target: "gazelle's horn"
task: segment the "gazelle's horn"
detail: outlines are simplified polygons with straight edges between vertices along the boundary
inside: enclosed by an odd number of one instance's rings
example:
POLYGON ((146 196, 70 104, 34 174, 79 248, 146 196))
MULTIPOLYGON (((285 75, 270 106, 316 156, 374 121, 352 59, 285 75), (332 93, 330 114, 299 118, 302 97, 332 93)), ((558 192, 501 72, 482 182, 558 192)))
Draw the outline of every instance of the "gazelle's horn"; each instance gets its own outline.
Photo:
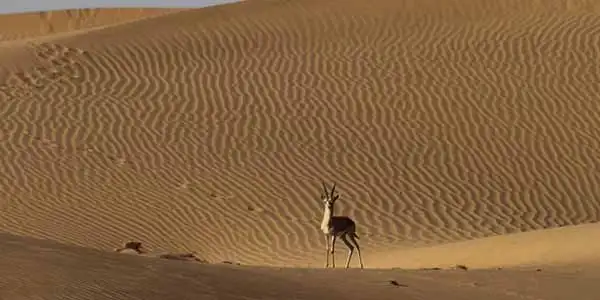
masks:
POLYGON ((331 192, 331 197, 333 200, 336 184, 334 181, 333 186, 331 192))
POLYGON ((327 195, 328 193, 326 184, 324 181, 322 182, 324 190, 324 195, 327 195))

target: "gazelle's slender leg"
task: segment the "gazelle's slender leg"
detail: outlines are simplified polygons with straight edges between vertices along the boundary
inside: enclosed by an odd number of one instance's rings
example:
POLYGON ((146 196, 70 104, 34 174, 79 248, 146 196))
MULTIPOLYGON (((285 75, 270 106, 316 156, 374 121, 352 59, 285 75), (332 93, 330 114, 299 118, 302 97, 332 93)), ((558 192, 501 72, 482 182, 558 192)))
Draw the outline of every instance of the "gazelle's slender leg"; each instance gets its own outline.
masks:
POLYGON ((360 268, 362 269, 364 268, 363 261, 361 255, 360 246, 359 248, 358 242, 357 242, 355 237, 354 234, 350 234, 350 239, 351 241, 354 245, 358 253, 359 258, 360 268))
POLYGON ((352 254, 353 256, 354 246, 348 241, 347 236, 347 234, 345 234, 341 236, 341 238, 345 245, 348 247, 349 251, 348 253, 346 262, 345 267, 347 269, 351 260, 352 254))
POLYGON ((331 237, 331 252, 332 264, 332 268, 335 268, 335 246, 336 238, 335 234, 332 234, 331 237))
POLYGON ((329 266, 329 261, 330 243, 330 239, 329 235, 325 235, 326 247, 326 259, 325 268, 328 268, 329 266))

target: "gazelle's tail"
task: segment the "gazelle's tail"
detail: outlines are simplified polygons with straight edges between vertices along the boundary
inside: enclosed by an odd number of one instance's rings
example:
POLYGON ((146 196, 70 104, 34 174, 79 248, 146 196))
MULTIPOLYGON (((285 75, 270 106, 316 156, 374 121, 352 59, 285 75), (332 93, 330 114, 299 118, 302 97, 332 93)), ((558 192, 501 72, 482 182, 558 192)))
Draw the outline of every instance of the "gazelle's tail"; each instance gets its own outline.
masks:
POLYGON ((353 233, 353 235, 356 239, 360 239, 358 235, 355 233, 353 233))

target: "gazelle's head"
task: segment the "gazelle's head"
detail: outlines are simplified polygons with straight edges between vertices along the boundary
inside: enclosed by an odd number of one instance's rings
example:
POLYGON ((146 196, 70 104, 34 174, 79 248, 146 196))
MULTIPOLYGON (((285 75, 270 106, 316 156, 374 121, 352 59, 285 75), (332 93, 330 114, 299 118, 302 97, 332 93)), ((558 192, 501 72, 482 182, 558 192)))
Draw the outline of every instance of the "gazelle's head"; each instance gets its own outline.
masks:
POLYGON ((325 182, 323 182, 323 192, 321 196, 321 199, 326 207, 327 208, 331 210, 333 210, 333 206, 335 202, 339 197, 339 195, 335 193, 335 182, 330 192, 327 189, 325 182))

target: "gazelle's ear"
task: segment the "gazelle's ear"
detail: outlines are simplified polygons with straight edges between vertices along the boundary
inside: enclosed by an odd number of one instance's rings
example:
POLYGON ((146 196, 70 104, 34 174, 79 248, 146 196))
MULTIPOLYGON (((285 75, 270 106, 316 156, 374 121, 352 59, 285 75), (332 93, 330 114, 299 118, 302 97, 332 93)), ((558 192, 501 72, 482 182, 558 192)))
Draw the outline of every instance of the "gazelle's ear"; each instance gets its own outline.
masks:
POLYGON ((341 195, 336 195, 333 199, 333 201, 336 201, 340 196, 341 195))

